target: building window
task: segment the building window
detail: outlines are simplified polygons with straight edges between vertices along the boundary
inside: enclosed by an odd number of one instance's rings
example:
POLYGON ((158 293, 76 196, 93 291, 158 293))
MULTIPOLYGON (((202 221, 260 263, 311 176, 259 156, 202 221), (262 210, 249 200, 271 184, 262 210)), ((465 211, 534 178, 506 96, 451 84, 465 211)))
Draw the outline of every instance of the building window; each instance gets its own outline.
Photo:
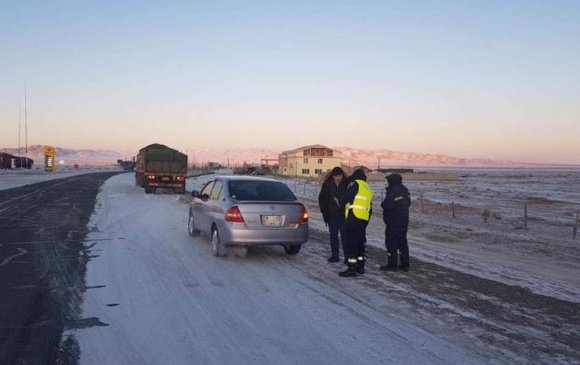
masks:
POLYGON ((308 164, 309 160, 308 158, 304 158, 303 162, 304 164, 308 164))
POLYGON ((322 173, 322 169, 315 169, 315 174, 317 175, 321 175, 322 173))
POLYGON ((308 169, 302 169, 302 175, 308 175, 310 174, 310 170, 308 169))
POLYGON ((318 164, 323 164, 324 162, 325 161, 321 158, 318 159, 318 164))

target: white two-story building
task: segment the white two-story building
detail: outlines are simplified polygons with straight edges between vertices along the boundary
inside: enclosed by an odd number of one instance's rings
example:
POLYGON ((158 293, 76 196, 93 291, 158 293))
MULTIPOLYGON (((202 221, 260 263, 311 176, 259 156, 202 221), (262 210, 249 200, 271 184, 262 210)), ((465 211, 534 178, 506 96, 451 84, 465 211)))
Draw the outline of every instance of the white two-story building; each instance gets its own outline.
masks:
POLYGON ((279 172, 281 175, 298 177, 317 177, 323 174, 337 166, 341 166, 341 155, 340 151, 332 149, 322 145, 311 145, 283 152, 279 156, 279 172))

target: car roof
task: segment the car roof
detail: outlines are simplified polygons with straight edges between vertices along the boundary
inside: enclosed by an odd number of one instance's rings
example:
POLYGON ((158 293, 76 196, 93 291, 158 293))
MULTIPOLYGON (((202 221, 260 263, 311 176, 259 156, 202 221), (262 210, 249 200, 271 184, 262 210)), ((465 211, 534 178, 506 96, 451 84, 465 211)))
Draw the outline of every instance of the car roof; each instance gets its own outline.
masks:
POLYGON ((217 176, 216 178, 217 180, 228 181, 265 181, 283 183, 280 181, 272 178, 268 178, 252 176, 229 175, 228 175, 223 175, 225 176, 217 176))

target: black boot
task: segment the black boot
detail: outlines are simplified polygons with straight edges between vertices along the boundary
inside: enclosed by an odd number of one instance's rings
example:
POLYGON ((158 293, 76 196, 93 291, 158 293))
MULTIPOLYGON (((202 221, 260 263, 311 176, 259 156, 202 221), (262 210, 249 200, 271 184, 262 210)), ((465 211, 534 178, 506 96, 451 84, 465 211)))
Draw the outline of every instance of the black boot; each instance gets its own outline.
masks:
POLYGON ((346 270, 338 273, 339 276, 344 277, 355 277, 357 276, 356 265, 356 259, 349 259, 348 262, 348 266, 346 270))
POLYGON ((357 275, 357 273, 354 267, 348 267, 345 271, 339 272, 339 276, 344 277, 356 277, 357 275))
POLYGON ((388 265, 384 265, 380 267, 381 272, 382 271, 386 271, 388 272, 392 271, 396 271, 399 269, 395 266, 388 265))
POLYGON ((357 274, 361 275, 365 274, 365 260, 361 258, 360 257, 357 261, 356 270, 357 274))

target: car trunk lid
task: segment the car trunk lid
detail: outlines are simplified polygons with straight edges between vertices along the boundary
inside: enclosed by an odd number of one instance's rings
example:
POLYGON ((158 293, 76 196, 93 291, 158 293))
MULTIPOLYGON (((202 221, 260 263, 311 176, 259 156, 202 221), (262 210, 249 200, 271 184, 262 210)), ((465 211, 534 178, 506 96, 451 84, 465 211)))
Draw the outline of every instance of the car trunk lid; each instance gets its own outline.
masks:
POLYGON ((282 229, 295 228, 299 223, 303 209, 303 204, 296 202, 236 202, 244 219, 246 227, 252 229, 282 229))

